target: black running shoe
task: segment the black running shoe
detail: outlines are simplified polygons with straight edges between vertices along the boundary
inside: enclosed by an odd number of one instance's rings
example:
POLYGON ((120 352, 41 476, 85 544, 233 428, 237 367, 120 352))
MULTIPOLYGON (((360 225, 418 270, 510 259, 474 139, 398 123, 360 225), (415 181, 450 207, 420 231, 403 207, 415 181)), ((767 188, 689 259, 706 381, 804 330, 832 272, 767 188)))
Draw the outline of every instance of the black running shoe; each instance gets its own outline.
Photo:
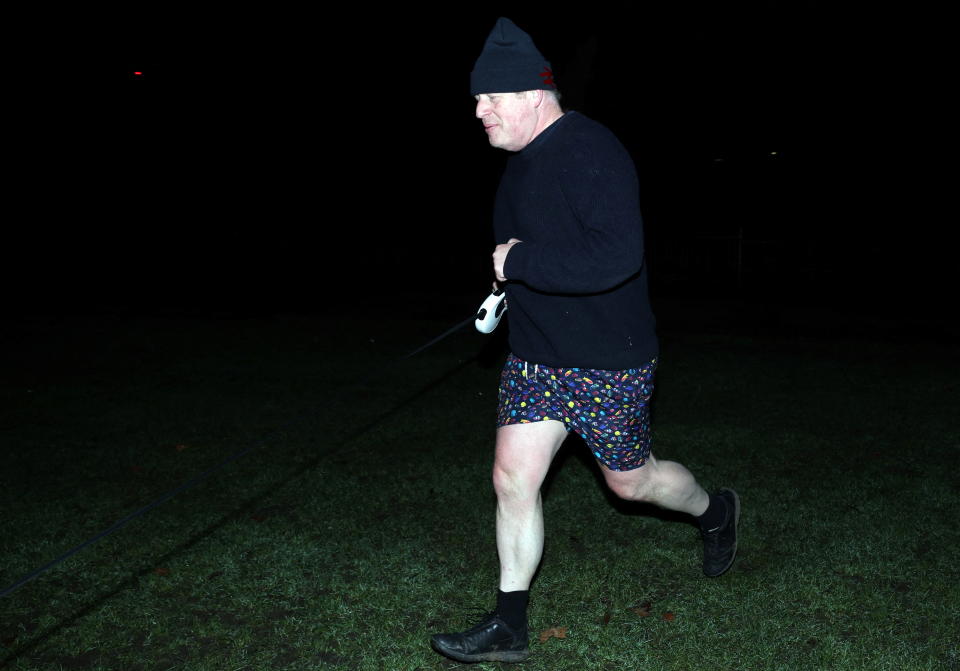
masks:
POLYGON ((478 662, 485 661, 508 662, 521 662, 529 657, 528 634, 526 627, 521 631, 515 631, 493 613, 486 615, 480 623, 465 632, 449 634, 436 634, 431 637, 432 646, 440 653, 461 662, 478 662))
POLYGON ((726 505, 726 516, 723 524, 713 530, 701 529, 704 546, 703 569, 705 575, 712 577, 720 576, 730 568, 734 561, 737 549, 737 529, 740 513, 740 506, 738 494, 733 489, 725 488, 718 491, 716 495, 722 498, 726 505))

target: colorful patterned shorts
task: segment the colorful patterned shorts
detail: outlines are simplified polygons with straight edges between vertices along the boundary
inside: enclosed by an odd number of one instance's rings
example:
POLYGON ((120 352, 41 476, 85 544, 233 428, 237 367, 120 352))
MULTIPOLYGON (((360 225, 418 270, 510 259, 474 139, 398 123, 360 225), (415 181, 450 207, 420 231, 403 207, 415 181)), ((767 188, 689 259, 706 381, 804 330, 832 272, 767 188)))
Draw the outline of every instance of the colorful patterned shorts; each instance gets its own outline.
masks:
POLYGON ((499 390, 497 426, 548 420, 561 421, 568 431, 574 431, 586 442, 596 458, 610 470, 619 471, 631 470, 643 466, 650 453, 650 431, 649 408, 657 362, 656 358, 640 368, 614 371, 580 368, 554 368, 528 363, 510 353, 502 371, 499 390))

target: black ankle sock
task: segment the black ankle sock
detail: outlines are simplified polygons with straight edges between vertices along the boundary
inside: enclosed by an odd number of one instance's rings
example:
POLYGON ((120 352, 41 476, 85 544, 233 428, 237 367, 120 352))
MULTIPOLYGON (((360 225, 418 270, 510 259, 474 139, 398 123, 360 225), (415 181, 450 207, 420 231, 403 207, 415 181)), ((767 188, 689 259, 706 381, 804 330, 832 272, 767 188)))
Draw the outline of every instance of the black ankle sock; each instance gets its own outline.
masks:
POLYGON ((505 592, 498 590, 496 611, 498 616, 512 629, 516 631, 520 631, 525 629, 527 624, 526 612, 529 598, 529 590, 505 592))
POLYGON ((715 530, 723 524, 726 518, 726 503, 722 498, 714 494, 709 494, 709 504, 707 510, 700 516, 696 518, 698 521, 702 530, 707 531, 715 530))

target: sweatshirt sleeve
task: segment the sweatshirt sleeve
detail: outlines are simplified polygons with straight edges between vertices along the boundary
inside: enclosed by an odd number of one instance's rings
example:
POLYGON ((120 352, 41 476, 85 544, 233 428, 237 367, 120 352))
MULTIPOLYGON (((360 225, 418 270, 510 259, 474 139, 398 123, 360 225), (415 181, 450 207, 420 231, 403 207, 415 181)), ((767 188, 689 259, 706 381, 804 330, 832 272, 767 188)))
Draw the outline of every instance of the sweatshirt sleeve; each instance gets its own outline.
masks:
POLYGON ((625 149, 612 137, 584 147, 567 156, 557 175, 563 201, 551 210, 553 216, 573 219, 555 228, 564 233, 551 238, 524 241, 512 247, 506 259, 504 273, 509 280, 522 282, 538 291, 562 294, 592 294, 612 289, 639 272, 643 262, 643 230, 635 168, 625 149))

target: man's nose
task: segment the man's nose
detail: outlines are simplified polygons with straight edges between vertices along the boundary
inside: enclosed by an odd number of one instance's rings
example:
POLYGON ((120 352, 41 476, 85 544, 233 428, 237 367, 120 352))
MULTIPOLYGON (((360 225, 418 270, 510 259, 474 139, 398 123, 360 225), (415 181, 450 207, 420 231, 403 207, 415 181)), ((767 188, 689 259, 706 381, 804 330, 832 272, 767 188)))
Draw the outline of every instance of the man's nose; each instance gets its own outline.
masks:
POLYGON ((476 118, 482 118, 488 114, 489 108, 489 104, 481 100, 477 102, 475 114, 476 118))

